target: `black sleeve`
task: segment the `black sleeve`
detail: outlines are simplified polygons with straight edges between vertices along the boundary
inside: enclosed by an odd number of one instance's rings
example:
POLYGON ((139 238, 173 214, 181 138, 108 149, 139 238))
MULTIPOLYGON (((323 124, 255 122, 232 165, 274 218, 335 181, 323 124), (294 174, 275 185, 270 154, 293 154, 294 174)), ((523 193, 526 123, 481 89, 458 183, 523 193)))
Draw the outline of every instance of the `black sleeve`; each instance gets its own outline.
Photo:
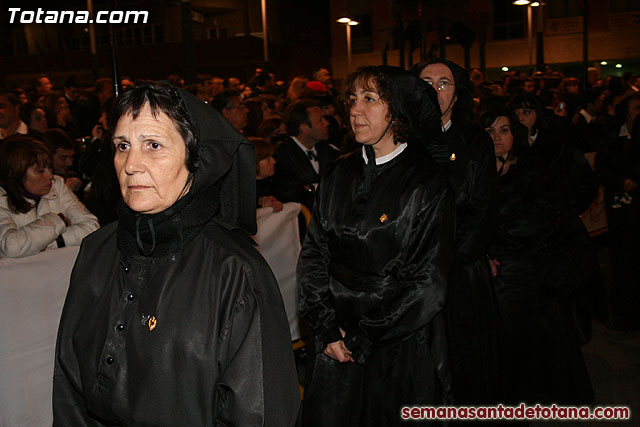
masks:
MULTIPOLYGON (((288 325, 282 302, 270 295, 274 289, 273 282, 264 285, 264 291, 251 291, 235 305, 232 317, 221 333, 221 350, 219 364, 221 374, 217 385, 216 420, 217 425, 226 426, 293 426, 296 420, 300 398, 288 325)), ((254 280, 249 276, 244 280, 254 280)), ((268 282, 275 281, 272 277, 268 282)))
POLYGON ((82 243, 71 277, 71 282, 65 303, 58 332, 55 355, 53 383, 53 425, 63 427, 69 426, 88 427, 106 426, 89 414, 86 407, 79 363, 73 346, 72 337, 81 310, 78 306, 82 305, 77 290, 86 286, 88 279, 85 266, 91 262, 84 254, 84 243, 82 243))
POLYGON ((322 352, 327 344, 342 339, 334 308, 330 303, 329 282, 329 272, 330 256, 326 232, 323 226, 324 221, 321 203, 322 198, 320 197, 314 206, 312 215, 299 258, 297 268, 300 313, 302 317, 314 333, 315 341, 315 352, 322 352))
POLYGON ((497 174, 495 164, 494 147, 489 141, 479 136, 473 142, 474 158, 470 161, 466 171, 469 185, 467 189, 468 197, 464 206, 464 216, 459 216, 456 224, 457 228, 456 233, 456 264, 463 266, 474 261, 487 253, 496 225, 496 208, 497 174))
POLYGON ((595 174, 582 152, 578 150, 569 150, 566 154, 567 164, 566 168, 567 172, 567 178, 562 181, 567 185, 564 190, 565 195, 560 200, 564 202, 563 215, 571 217, 575 217, 581 214, 591 205, 597 194, 599 185, 595 174))

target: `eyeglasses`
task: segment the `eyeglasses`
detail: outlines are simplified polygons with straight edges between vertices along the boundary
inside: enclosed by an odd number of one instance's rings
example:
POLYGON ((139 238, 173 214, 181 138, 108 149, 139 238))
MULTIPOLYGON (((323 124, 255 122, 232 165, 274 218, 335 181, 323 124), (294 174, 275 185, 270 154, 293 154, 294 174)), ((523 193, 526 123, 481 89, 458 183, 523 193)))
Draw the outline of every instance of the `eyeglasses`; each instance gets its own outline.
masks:
POLYGON ((423 80, 432 86, 435 84, 435 88, 439 91, 447 91, 452 90, 455 85, 455 84, 447 80, 440 80, 436 82, 430 81, 432 80, 425 80, 427 79, 423 80))

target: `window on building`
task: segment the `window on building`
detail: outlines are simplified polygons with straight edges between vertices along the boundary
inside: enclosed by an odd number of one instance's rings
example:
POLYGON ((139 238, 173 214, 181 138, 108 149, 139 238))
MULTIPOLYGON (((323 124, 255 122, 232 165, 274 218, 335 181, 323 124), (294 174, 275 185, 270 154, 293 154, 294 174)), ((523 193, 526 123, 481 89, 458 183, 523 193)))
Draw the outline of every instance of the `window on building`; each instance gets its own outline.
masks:
POLYGON ((157 43, 163 43, 164 41, 164 32, 162 26, 158 25, 154 25, 154 42, 157 43))
POLYGON ((124 30, 123 31, 124 34, 121 33, 122 39, 123 44, 128 45, 132 45, 133 43, 133 32, 132 28, 128 28, 124 30))
POLYGON ((225 28, 213 27, 215 28, 209 28, 208 31, 208 38, 211 39, 226 38, 227 36, 227 29, 225 28))
POLYGON ((609 5, 610 3, 610 12, 614 13, 619 12, 627 12, 636 11, 640 10, 640 3, 636 0, 610 0, 609 5))
POLYGON ((143 30, 143 34, 144 44, 149 44, 153 43, 153 30, 151 26, 145 26, 143 30))
POLYGON ((581 16, 583 15, 583 11, 580 0, 554 0, 546 3, 549 18, 564 18, 568 17, 581 16))
MULTIPOLYGON (((118 46, 137 46, 146 44, 163 43, 163 30, 161 26, 143 25, 145 26, 134 26, 120 29, 116 31, 118 46)), ((72 50, 88 50, 90 47, 89 35, 85 32, 78 32, 72 36, 70 40, 67 44, 72 50)), ((107 30, 102 27, 97 27, 96 36, 96 44, 98 48, 110 47, 110 36, 107 30)))
POLYGON ((364 15, 355 15, 353 19, 359 22, 359 25, 353 26, 351 27, 352 45, 352 53, 356 54, 359 53, 368 53, 373 51, 372 35, 371 14, 366 14, 364 15))
POLYGON ((28 48, 26 40, 26 37, 23 26, 19 26, 11 31, 11 37, 3 38, 0 42, 0 52, 3 52, 3 55, 23 55, 28 53, 28 48))
POLYGON ((137 45, 141 45, 143 43, 142 40, 142 28, 138 26, 139 27, 134 27, 133 38, 133 44, 137 45))
POLYGON ((493 0, 493 22, 492 31, 494 40, 502 40, 519 39, 525 37, 526 15, 526 8, 522 6, 513 5, 511 0, 493 0))
POLYGON ((351 27, 352 47, 352 53, 368 53, 373 51, 372 22, 372 6, 370 0, 346 0, 346 15, 359 23, 359 25, 351 27))

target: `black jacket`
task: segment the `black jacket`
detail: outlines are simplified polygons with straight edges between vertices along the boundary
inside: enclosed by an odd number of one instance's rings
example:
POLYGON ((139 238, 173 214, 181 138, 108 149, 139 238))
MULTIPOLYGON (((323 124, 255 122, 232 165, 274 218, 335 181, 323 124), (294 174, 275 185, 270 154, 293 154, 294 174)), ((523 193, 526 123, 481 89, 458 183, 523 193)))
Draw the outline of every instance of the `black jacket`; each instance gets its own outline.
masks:
POLYGON ((322 176, 326 173, 330 160, 328 148, 325 144, 320 143, 315 146, 320 167, 317 174, 306 155, 292 139, 288 138, 280 143, 275 152, 274 157, 276 161, 275 172, 273 179, 275 194, 278 199, 283 202, 296 202, 301 203, 311 210, 315 196, 315 190, 313 184, 318 184, 322 176))
POLYGON ((146 425, 163 426, 293 426, 296 420, 299 397, 287 320, 277 284, 268 266, 252 245, 246 231, 255 228, 255 164, 251 146, 216 113, 198 99, 179 91, 199 132, 200 162, 190 192, 164 213, 142 217, 121 206, 119 223, 113 223, 85 239, 74 267, 59 329, 54 376, 54 424, 58 426, 146 425), (143 247, 131 236, 131 223, 140 234, 143 247), (142 254, 148 247, 155 248, 149 255, 142 254), (243 210, 252 212, 253 224, 243 210), (154 229, 143 227, 153 221, 154 229))

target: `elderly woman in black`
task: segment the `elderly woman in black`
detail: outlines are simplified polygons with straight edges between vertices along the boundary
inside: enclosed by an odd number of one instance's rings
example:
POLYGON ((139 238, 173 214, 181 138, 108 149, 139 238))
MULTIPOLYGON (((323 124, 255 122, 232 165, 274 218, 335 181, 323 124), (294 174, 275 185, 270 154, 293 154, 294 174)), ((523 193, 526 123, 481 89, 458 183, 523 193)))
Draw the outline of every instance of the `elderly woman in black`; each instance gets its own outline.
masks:
POLYGON ((351 128, 362 149, 340 158, 320 185, 308 233, 302 248, 298 266, 301 314, 314 332, 316 357, 311 384, 305 395, 305 420, 308 425, 347 426, 401 425, 401 406, 440 403, 450 390, 446 365, 446 345, 439 314, 444 303, 448 278, 452 266, 454 235, 454 200, 448 184, 424 155, 425 146, 440 137, 439 113, 435 92, 424 82, 399 68, 379 66, 361 68, 350 76, 347 87, 351 128))
POLYGON ((136 425, 173 426, 238 425, 292 426, 296 419, 299 397, 288 325, 278 287, 270 269, 252 245, 248 234, 255 234, 255 160, 252 146, 216 112, 197 98, 171 86, 149 82, 138 84, 116 100, 113 131, 114 163, 123 199, 118 208, 119 222, 113 222, 83 241, 75 266, 61 319, 56 352, 53 405, 55 425, 73 426, 136 425))
POLYGON ((496 271, 495 283, 500 312, 504 326, 504 356, 507 387, 505 398, 508 403, 587 403, 593 399, 593 393, 563 290, 555 288, 558 280, 548 281, 547 268, 554 261, 546 249, 556 236, 558 212, 554 199, 548 196, 544 182, 536 172, 536 159, 532 157, 527 139, 527 130, 512 113, 505 111, 487 112, 480 120, 494 141, 496 165, 498 173, 498 226, 490 251, 490 260, 496 271))

